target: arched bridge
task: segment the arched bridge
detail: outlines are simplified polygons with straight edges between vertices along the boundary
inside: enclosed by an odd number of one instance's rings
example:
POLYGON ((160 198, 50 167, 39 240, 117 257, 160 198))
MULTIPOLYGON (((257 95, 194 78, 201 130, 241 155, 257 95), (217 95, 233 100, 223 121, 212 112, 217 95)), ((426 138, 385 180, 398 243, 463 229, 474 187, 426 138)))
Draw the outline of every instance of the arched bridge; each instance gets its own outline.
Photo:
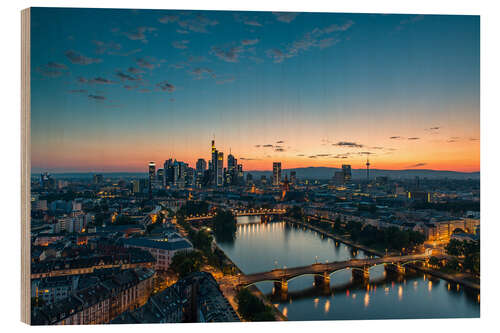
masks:
POLYGON ((275 286, 283 290, 287 290, 287 285, 288 281, 294 278, 305 275, 314 275, 316 283, 329 283, 330 275, 335 272, 346 269, 351 269, 354 278, 359 278, 365 280, 369 279, 369 269, 375 266, 384 264, 389 269, 394 270, 400 273, 404 273, 406 264, 418 262, 427 262, 430 256, 427 254, 418 254, 414 255, 385 257, 369 259, 354 259, 329 263, 317 263, 307 266, 291 268, 285 268, 275 269, 270 271, 239 276, 238 286, 248 286, 258 282, 269 281, 275 282, 275 286))
MULTIPOLYGON (((242 216, 262 216, 281 215, 286 213, 286 209, 265 209, 249 209, 245 210, 231 209, 231 211, 235 217, 242 216)), ((185 220, 188 221, 207 220, 212 219, 215 215, 211 213, 207 213, 209 214, 191 215, 187 216, 185 220)))

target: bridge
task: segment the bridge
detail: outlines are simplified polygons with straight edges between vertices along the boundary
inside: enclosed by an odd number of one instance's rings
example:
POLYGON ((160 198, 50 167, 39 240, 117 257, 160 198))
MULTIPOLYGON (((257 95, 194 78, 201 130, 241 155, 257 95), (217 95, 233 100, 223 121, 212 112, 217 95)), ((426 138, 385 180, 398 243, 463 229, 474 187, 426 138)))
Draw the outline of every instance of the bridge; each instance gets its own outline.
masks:
MULTIPOLYGON (((416 255, 398 256, 391 256, 369 259, 354 259, 329 263, 317 263, 307 266, 291 268, 280 268, 265 272, 256 273, 247 275, 242 275, 239 277, 238 286, 243 287, 249 286, 258 282, 274 281, 276 289, 286 292, 288 289, 288 282, 297 277, 307 275, 313 275, 315 278, 315 284, 329 284, 330 280, 330 275, 338 271, 347 269, 351 269, 353 278, 359 280, 368 281, 370 268, 380 265, 384 265, 386 269, 403 274, 405 273, 405 265, 412 263, 421 262, 427 264, 430 254, 414 254, 416 255)), ((438 259, 443 259, 438 255, 438 259)))
MULTIPOLYGON (((262 208, 258 209, 249 209, 245 210, 231 209, 231 211, 235 217, 242 216, 260 216, 267 217, 277 215, 282 215, 286 213, 286 209, 267 209, 262 208)), ((209 214, 191 215, 186 217, 185 221, 195 221, 208 220, 213 218, 216 215, 212 213, 207 213, 209 214)))

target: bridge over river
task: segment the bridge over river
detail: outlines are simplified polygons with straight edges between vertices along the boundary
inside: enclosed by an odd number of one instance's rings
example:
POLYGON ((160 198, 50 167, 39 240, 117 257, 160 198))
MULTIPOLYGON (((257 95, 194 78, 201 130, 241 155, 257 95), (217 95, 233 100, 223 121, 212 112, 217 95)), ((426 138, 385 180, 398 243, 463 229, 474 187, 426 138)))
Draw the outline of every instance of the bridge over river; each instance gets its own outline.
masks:
MULTIPOLYGON (((265 281, 271 281, 275 282, 275 287, 286 292, 288 288, 288 281, 300 276, 307 275, 315 275, 315 283, 322 284, 329 283, 331 274, 342 270, 351 269, 354 279, 369 280, 369 268, 379 265, 385 265, 386 269, 395 271, 404 274, 406 265, 412 263, 420 262, 426 265, 430 257, 430 254, 414 254, 416 255, 398 256, 391 256, 369 259, 353 259, 345 261, 340 261, 328 263, 315 263, 308 266, 289 268, 280 268, 265 272, 243 275, 239 277, 238 285, 242 287, 265 281)), ((445 259, 445 256, 436 255, 437 259, 445 259)))

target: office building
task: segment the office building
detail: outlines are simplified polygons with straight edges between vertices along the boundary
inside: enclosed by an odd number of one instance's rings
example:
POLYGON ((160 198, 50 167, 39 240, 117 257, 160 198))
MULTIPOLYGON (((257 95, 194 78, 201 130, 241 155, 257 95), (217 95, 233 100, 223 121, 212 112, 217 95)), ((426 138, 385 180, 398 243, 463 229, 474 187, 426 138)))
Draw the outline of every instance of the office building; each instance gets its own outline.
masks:
POLYGON ((281 181, 281 162, 273 162, 273 168, 272 183, 275 187, 276 186, 280 185, 281 181))

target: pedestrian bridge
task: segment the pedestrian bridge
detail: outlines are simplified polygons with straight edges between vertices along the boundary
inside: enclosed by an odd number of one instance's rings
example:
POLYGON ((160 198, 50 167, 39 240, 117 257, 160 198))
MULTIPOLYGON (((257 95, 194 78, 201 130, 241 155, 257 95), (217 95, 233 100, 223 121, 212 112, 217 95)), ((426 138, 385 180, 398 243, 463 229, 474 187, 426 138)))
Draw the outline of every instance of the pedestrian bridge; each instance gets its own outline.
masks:
MULTIPOLYGON (((395 271, 399 273, 405 273, 405 265, 412 263, 421 262, 426 265, 430 256, 429 254, 414 254, 416 255, 398 256, 391 256, 369 259, 354 259, 329 263, 317 263, 307 266, 291 268, 280 268, 265 272, 243 275, 239 276, 238 286, 243 287, 251 285, 259 282, 270 281, 275 282, 275 287, 286 292, 288 281, 300 276, 309 275, 315 276, 315 282, 325 284, 330 282, 330 275, 338 271, 348 269, 352 269, 353 278, 365 280, 369 280, 369 272, 370 268, 380 265, 385 265, 387 269, 395 271)), ((444 259, 438 256, 439 259, 444 259)))

